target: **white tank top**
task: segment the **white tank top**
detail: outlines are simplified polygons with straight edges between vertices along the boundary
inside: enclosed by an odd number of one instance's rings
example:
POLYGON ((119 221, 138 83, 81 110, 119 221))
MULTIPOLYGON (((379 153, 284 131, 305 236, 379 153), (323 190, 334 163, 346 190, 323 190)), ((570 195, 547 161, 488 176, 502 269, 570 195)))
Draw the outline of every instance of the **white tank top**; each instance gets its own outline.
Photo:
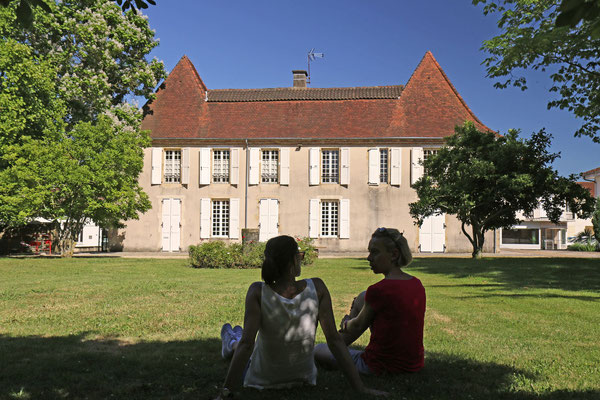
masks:
POLYGON ((317 324, 318 308, 318 296, 312 279, 306 279, 307 285, 303 291, 291 299, 284 298, 272 290, 267 284, 263 284, 261 294, 261 321, 249 367, 244 379, 244 386, 260 389, 269 388, 285 388, 305 384, 316 385, 317 370, 314 362, 313 351, 317 324))

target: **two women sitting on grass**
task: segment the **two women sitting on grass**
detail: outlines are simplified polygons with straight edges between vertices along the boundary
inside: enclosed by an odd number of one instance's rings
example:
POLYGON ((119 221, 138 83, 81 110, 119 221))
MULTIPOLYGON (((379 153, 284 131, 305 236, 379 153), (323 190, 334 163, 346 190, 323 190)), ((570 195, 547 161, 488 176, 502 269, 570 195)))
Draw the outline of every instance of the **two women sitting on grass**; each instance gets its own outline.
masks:
POLYGON ((227 359, 233 355, 224 385, 218 398, 230 398, 243 382, 244 387, 265 388, 285 388, 304 385, 316 385, 317 370, 314 361, 313 354, 317 322, 320 324, 332 354, 353 389, 358 392, 379 395, 388 394, 365 387, 353 363, 347 348, 336 328, 329 291, 320 278, 296 280, 300 273, 303 254, 299 252, 297 241, 289 236, 278 236, 267 241, 261 274, 264 281, 251 284, 246 295, 245 305, 244 328, 231 328, 231 324, 225 324, 222 329, 222 356, 227 359))
POLYGON ((400 270, 413 260, 406 239, 395 229, 379 228, 373 234, 369 244, 368 260, 374 273, 385 275, 383 280, 371 286, 354 300, 350 313, 343 318, 339 335, 336 330, 329 291, 323 281, 318 278, 296 281, 295 277, 300 276, 302 256, 294 239, 288 236, 281 236, 268 240, 261 274, 264 282, 254 282, 247 291, 243 328, 224 324, 221 332, 223 357, 227 359, 233 355, 224 385, 218 398, 232 397, 242 382, 245 387, 263 388, 285 388, 304 384, 315 385, 317 372, 314 360, 328 367, 341 369, 355 391, 377 395, 386 395, 388 393, 365 388, 358 373, 369 374, 392 373, 417 371, 424 366, 423 327, 425 308, 425 292, 420 280, 400 270), (364 351, 350 350, 346 347, 356 340, 370 326, 372 339, 364 351), (327 343, 314 346, 317 321, 321 324, 327 343))
MULTIPOLYGON (((373 285, 354 299, 349 314, 342 319, 340 332, 346 345, 353 343, 369 327, 371 331, 370 342, 364 351, 349 349, 359 373, 368 374, 415 372, 424 367, 423 327, 426 304, 425 290, 419 279, 400 270, 413 260, 407 241, 398 230, 389 228, 379 228, 373 233, 368 247, 369 253, 368 260, 372 271, 376 274, 384 274, 384 279, 373 285)), ((337 368, 338 364, 325 343, 315 347, 315 360, 326 367, 337 368)))

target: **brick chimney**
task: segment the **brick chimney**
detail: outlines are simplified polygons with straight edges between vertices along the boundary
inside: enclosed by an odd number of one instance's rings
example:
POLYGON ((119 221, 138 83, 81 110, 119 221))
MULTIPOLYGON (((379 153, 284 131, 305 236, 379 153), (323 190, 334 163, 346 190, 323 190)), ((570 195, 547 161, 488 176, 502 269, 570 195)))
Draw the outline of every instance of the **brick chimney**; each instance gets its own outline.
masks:
POLYGON ((296 88, 306 88, 307 86, 307 79, 308 73, 304 70, 294 70, 292 71, 293 75, 293 87, 296 88))

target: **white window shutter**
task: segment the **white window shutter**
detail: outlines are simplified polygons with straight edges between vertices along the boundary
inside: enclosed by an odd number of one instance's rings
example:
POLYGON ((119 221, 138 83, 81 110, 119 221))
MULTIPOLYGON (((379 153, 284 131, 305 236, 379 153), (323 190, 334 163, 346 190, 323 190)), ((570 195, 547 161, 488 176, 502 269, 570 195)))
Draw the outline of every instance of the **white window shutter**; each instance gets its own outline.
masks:
POLYGON ((171 216, 170 220, 171 236, 171 242, 170 251, 180 251, 180 241, 181 209, 181 199, 171 199, 171 216))
POLYGON ((309 212, 309 238, 318 238, 319 220, 319 199, 310 199, 309 212))
POLYGON ((319 166, 319 158, 320 156, 319 152, 319 148, 310 148, 309 153, 309 185, 319 185, 319 173, 320 175, 319 166))
POLYGON ((162 180, 162 160, 163 148, 152 148, 152 164, 151 171, 152 169, 151 180, 151 184, 156 185, 161 184, 162 180))
POLYGON ((190 148, 184 148, 182 149, 181 160, 181 183, 186 185, 189 184, 190 176, 190 148))
POLYGON ((259 242, 263 242, 269 239, 268 234, 269 207, 269 199, 260 199, 259 202, 259 242))
POLYGON ((279 176, 280 185, 289 185, 290 159, 290 153, 289 148, 280 148, 279 152, 280 158, 280 178, 279 176))
POLYGON ((376 148, 368 149, 368 183, 371 185, 379 185, 380 181, 380 150, 376 148))
POLYGON ((210 184, 210 173, 211 153, 210 148, 200 148, 199 155, 199 185, 206 185, 210 184))
POLYGON ((349 207, 350 199, 341 199, 340 202, 340 231, 339 229, 341 239, 349 239, 350 235, 350 228, 349 224, 350 220, 350 214, 349 207))
POLYGON ((340 184, 345 185, 349 185, 350 173, 350 165, 349 148, 340 148, 340 161, 341 161, 340 165, 341 169, 340 174, 340 184))
POLYGON ((239 183, 239 149, 237 148, 232 148, 231 150, 230 148, 231 165, 230 182, 232 185, 238 185, 239 183))
POLYGON ((171 219, 171 199, 162 199, 162 223, 161 227, 162 249, 164 251, 171 251, 171 239, 170 235, 171 219))
POLYGON ((211 217, 211 202, 210 198, 202 198, 200 205, 200 238, 203 239, 210 238, 210 233, 211 223, 210 225, 211 217))
POLYGON ((390 185, 401 186, 401 148, 390 148, 390 164, 391 168, 390 175, 390 185))
POLYGON ((270 237, 276 237, 279 233, 279 200, 275 199, 271 199, 269 209, 270 209, 269 224, 269 231, 270 237))
POLYGON ((240 205, 239 207, 240 202, 240 198, 231 198, 230 201, 229 237, 229 238, 234 239, 238 239, 239 237, 240 205))
POLYGON ((249 185, 258 185, 259 181, 259 159, 260 153, 259 148, 250 148, 249 151, 250 158, 249 165, 249 185))
POLYGON ((411 151, 411 185, 413 185, 416 181, 422 177, 423 173, 423 167, 421 164, 423 157, 423 147, 413 147, 411 151))

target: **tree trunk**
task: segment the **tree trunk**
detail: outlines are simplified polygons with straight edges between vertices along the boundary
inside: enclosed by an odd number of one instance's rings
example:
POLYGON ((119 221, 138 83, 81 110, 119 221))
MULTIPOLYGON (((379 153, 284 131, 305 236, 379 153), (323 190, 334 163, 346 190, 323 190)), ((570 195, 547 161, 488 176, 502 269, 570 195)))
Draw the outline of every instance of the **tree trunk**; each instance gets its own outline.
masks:
POLYGON ((474 239, 472 242, 473 246, 472 259, 478 259, 482 258, 483 247, 485 238, 484 237, 484 233, 482 229, 477 225, 473 224, 472 228, 473 238, 474 239))

